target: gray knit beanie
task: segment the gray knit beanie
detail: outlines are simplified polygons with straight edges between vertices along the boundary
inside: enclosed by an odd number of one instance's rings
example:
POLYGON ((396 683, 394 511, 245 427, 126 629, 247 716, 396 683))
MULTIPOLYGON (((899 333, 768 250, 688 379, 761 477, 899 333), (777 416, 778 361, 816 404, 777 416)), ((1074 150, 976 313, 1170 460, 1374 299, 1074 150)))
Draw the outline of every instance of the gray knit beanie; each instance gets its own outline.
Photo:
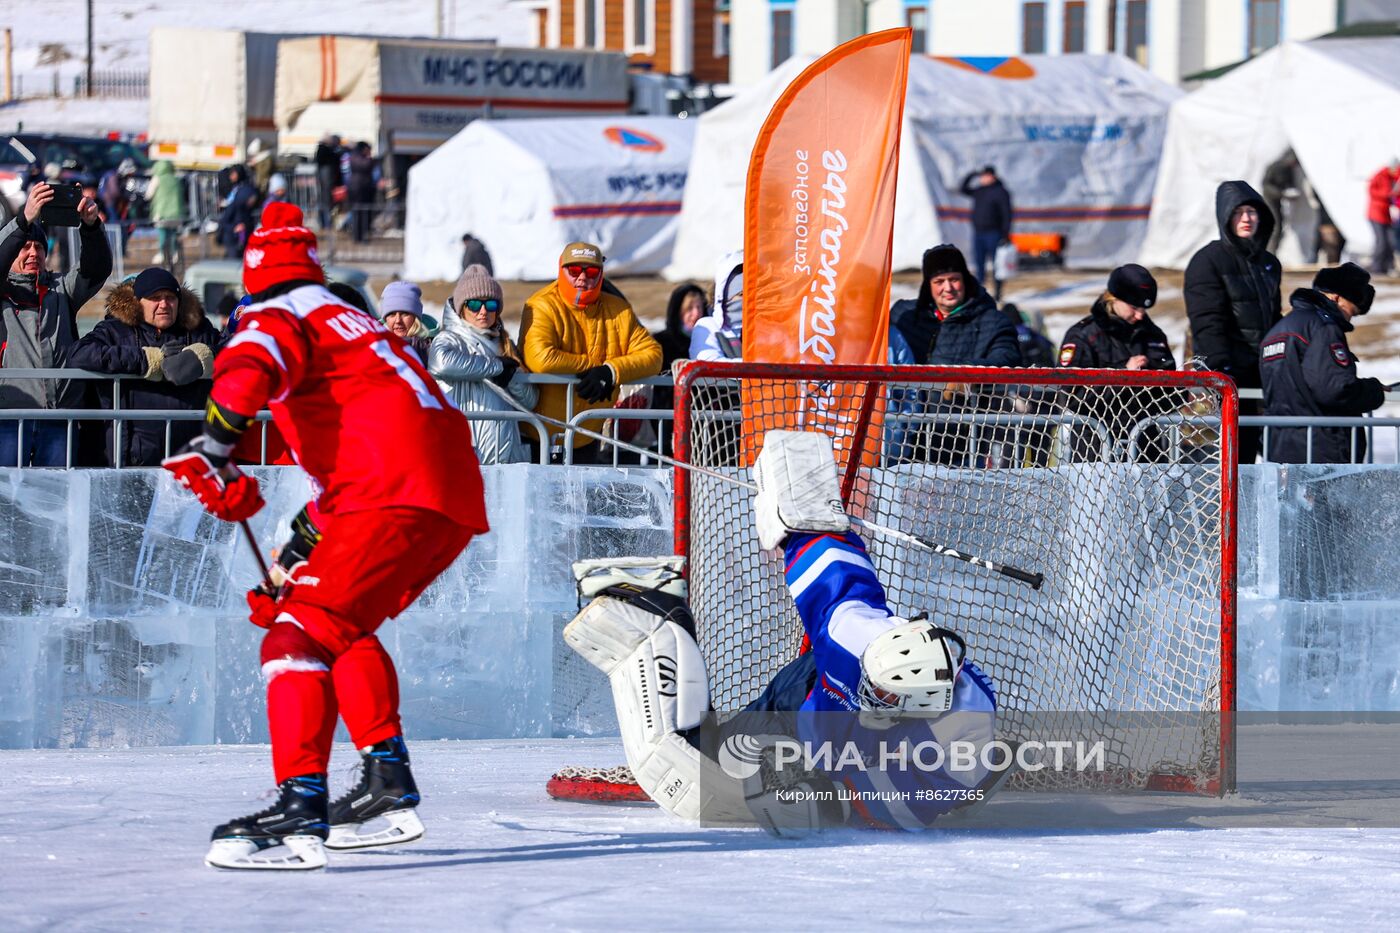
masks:
POLYGON ((503 291, 498 281, 492 277, 484 265, 474 264, 467 267, 461 275, 452 293, 453 306, 459 313, 465 301, 472 299, 493 299, 503 302, 503 291))

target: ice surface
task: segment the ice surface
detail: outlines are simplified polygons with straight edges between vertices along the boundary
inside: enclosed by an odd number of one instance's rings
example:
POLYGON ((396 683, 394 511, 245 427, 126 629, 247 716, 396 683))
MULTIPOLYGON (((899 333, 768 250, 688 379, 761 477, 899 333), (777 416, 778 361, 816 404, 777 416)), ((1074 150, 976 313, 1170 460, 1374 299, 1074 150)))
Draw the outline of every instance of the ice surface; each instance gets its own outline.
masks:
MULTIPOLYGON (((958 929, 1389 929, 1400 892, 1400 831, 1394 827, 1394 791, 1352 785, 1330 803, 1295 801, 1297 773, 1242 768, 1243 794, 1232 800, 1113 798, 1002 794, 983 810, 986 826, 919 834, 837 831, 804 841, 775 841, 756 829, 704 829, 680 823, 650 804, 594 805, 550 801, 543 780, 562 764, 611 765, 622 759, 615 743, 594 739, 414 743, 412 747, 427 834, 418 844, 332 855, 329 869, 311 875, 217 872, 200 864, 212 825, 267 805, 257 795, 271 780, 266 747, 235 746, 125 750, 9 751, 0 753, 7 798, 0 815, 6 930, 358 929, 385 925, 408 930, 934 928, 954 922, 958 929), (1066 830, 1010 828, 1019 818, 1062 816, 1066 830), (1153 806, 1160 829, 1146 829, 1133 815, 1153 806), (1230 822, 1257 820, 1257 828, 1220 828, 1230 822), (1364 816, 1336 819, 1338 807, 1364 816), (1370 815, 1388 807, 1389 821, 1370 815)), ((333 766, 338 772, 352 754, 338 745, 333 766)))
MULTIPOLYGON (((0 469, 0 747, 110 747, 262 741, 266 739, 263 687, 256 667, 260 631, 247 624, 243 593, 258 575, 236 528, 209 518, 159 471, 60 471, 0 469)), ((404 714, 417 738, 474 738, 612 734, 615 724, 606 681, 565 647, 558 634, 576 606, 569 564, 577 558, 669 552, 672 520, 669 471, 515 466, 484 471, 493 527, 406 613, 380 631, 401 669, 404 714)), ((1400 710, 1400 467, 1252 466, 1240 470, 1240 551, 1239 703, 1243 710, 1400 710)), ((281 541, 309 489, 298 470, 265 470, 261 474, 269 506, 252 523, 265 548, 281 541)))

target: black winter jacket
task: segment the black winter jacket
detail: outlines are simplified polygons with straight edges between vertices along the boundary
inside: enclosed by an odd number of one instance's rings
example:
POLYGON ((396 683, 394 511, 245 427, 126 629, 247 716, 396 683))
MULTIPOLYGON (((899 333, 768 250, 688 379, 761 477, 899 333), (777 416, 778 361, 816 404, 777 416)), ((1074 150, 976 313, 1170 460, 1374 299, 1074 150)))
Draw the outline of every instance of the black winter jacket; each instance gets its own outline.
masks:
POLYGON ((338 177, 341 171, 341 160, 339 151, 334 147, 321 142, 317 145, 314 155, 314 161, 318 173, 326 172, 338 177))
POLYGON ((1092 306, 1091 313, 1069 328, 1062 342, 1058 365, 1065 367, 1123 369, 1131 357, 1141 355, 1147 358, 1146 370, 1173 370, 1177 366, 1166 336, 1147 316, 1134 325, 1114 315, 1102 298, 1092 306))
MULTIPOLYGON (((689 359, 691 335, 684 330, 682 318, 682 308, 688 295, 694 293, 699 295, 702 307, 706 304, 704 290, 694 283, 685 283, 672 291, 668 303, 665 328, 652 334, 663 350, 662 373, 669 375, 673 361, 689 359)), ((657 386, 653 388, 652 407, 668 409, 674 407, 674 388, 657 386)))
POLYGON ((1265 248, 1277 222, 1259 194, 1245 182, 1231 181, 1220 184, 1216 197, 1216 215, 1221 238, 1202 247, 1189 262, 1184 277, 1184 298, 1190 326, 1193 353, 1204 358, 1209 368, 1226 373, 1241 387, 1259 387, 1258 355, 1261 338, 1281 318, 1281 267, 1277 258, 1265 248), (1253 205, 1260 214, 1259 226, 1249 240, 1241 240, 1229 231, 1230 214, 1242 205, 1253 205))
POLYGON ((348 197, 352 203, 367 204, 374 202, 376 193, 376 183, 374 178, 375 160, 371 155, 353 153, 349 159, 349 169, 346 181, 348 197))
POLYGON ((1022 361, 1015 326, 999 311, 993 298, 978 286, 977 291, 963 306, 941 321, 928 362, 937 366, 971 366, 1018 367, 1022 361))
POLYGON ((973 281, 969 286, 971 297, 954 313, 940 321, 925 282, 916 300, 902 300, 892 307, 891 318, 908 343, 918 365, 1017 367, 1021 365, 1021 353, 1015 325, 999 311, 993 298, 973 281))
MULTIPOLYGON (((105 373, 138 375, 144 378, 120 380, 120 407, 125 410, 159 410, 202 411, 212 386, 213 357, 220 334, 204 315, 200 302, 193 293, 182 288, 176 324, 162 333, 145 321, 130 284, 122 284, 108 294, 106 317, 74 345, 67 362, 70 367, 105 373), (172 343, 184 347, 197 344, 205 349, 194 351, 203 364, 202 378, 180 387, 166 381, 159 366, 146 355, 144 348, 162 348, 172 343)), ((120 466, 156 466, 165 454, 165 421, 140 421, 123 423, 120 466)), ((171 422, 171 453, 202 431, 201 421, 171 422)), ((113 383, 99 381, 97 392, 101 409, 113 408, 113 383)), ((106 447, 108 464, 115 466, 114 429, 109 423, 106 447)))
POLYGON ((1010 194, 999 179, 986 186, 974 185, 981 172, 974 172, 965 177, 961 186, 961 192, 972 200, 971 221, 974 232, 996 231, 1003 240, 1009 237, 1012 224, 1012 204, 1010 194))
MULTIPOLYGON (((1265 415, 1355 417, 1374 410, 1384 403, 1384 388, 1377 379, 1357 376, 1356 357, 1351 353, 1345 334, 1354 328, 1334 303, 1321 293, 1311 289, 1298 289, 1290 296, 1291 312, 1270 330, 1262 342, 1260 357, 1265 415)), ((1312 429, 1312 463, 1346 463, 1352 461, 1352 429, 1340 427, 1312 429)), ((1269 432, 1269 460, 1282 463, 1307 463, 1308 428, 1272 428, 1269 432)), ((1355 432, 1356 461, 1364 458, 1366 449, 1365 433, 1359 430, 1355 432)))
POLYGON ((905 339, 917 365, 926 365, 937 335, 939 324, 928 283, 923 281, 916 299, 902 299, 891 305, 890 318, 891 324, 905 339))
POLYGON ((685 331, 682 319, 682 308, 689 295, 698 294, 703 308, 706 304, 704 290, 694 283, 684 283, 673 290, 669 298, 664 329, 651 334, 662 347, 663 353, 662 367, 664 372, 669 372, 672 362, 678 359, 687 359, 689 354, 691 335, 685 331))

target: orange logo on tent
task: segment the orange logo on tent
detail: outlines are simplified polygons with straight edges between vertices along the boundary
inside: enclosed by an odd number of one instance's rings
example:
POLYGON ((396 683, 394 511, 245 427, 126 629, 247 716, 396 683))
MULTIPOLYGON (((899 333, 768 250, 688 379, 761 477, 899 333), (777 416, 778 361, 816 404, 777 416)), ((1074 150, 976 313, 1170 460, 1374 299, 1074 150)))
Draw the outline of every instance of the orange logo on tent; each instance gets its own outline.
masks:
POLYGON ((1032 78, 1036 73, 1033 67, 1023 59, 1016 57, 955 57, 933 56, 936 60, 952 66, 998 78, 1012 80, 1020 80, 1032 78))
POLYGON ((607 140, 615 144, 634 150, 648 152, 660 152, 664 150, 665 146, 661 140, 649 134, 636 130, 620 126, 611 126, 604 129, 604 135, 607 140))

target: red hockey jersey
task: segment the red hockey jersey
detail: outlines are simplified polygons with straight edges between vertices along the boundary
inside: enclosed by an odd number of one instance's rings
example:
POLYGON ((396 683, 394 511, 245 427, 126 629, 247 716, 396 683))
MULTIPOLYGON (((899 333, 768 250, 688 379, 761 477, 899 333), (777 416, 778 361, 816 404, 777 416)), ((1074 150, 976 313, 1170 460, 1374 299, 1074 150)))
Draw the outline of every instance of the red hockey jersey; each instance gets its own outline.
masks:
POLYGON ((481 476, 468 421, 434 381, 414 351, 375 318, 341 301, 320 285, 306 285, 244 310, 240 330, 216 358, 211 397, 227 409, 247 415, 267 407, 297 460, 320 488, 319 511, 332 515, 392 506, 411 506, 438 512, 479 533, 488 531, 481 476))

